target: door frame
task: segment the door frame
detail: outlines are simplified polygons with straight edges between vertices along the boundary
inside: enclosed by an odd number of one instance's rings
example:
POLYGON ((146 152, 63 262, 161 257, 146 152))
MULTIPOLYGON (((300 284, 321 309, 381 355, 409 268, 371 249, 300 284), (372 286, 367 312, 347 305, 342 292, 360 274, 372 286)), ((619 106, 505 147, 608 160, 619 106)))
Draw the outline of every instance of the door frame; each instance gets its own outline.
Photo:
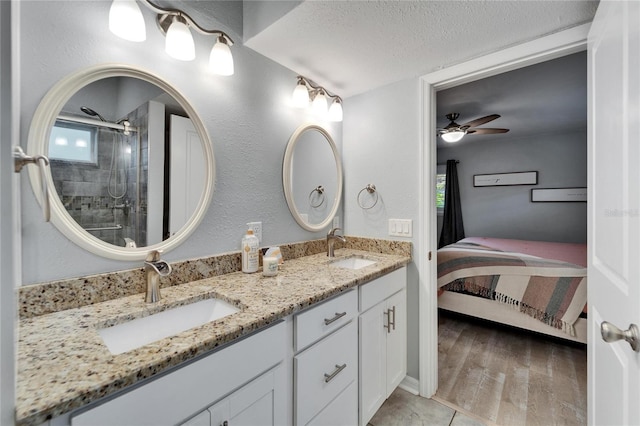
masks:
POLYGON ((421 396, 430 397, 434 395, 438 386, 438 371, 437 350, 438 344, 437 321, 437 270, 435 261, 437 248, 437 223, 435 190, 436 166, 436 92, 445 89, 516 69, 586 50, 590 22, 468 61, 430 73, 420 77, 421 93, 421 129, 422 141, 420 149, 419 217, 422 223, 419 239, 419 252, 423 258, 418 260, 419 275, 419 391, 421 396))

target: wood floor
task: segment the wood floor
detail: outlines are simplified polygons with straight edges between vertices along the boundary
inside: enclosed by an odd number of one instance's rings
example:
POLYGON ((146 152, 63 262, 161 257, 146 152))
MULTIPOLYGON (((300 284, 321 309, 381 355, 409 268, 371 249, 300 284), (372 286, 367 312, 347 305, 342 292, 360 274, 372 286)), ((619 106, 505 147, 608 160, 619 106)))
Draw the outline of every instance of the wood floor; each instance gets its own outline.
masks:
POLYGON ((439 323, 439 386, 436 397, 490 422, 501 425, 585 425, 587 413, 587 367, 586 346, 566 343, 513 329, 461 316, 441 313, 439 323))

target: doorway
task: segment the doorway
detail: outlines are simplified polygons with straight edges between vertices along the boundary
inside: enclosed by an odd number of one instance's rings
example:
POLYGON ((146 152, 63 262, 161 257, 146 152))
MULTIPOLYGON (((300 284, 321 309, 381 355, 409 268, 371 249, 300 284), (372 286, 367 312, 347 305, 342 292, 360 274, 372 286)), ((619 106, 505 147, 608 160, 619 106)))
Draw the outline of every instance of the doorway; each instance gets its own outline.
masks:
POLYGON ((421 253, 429 253, 426 259, 418 259, 418 265, 421 279, 419 288, 420 320, 419 362, 420 366, 420 395, 430 397, 434 395, 438 386, 438 353, 436 267, 434 254, 437 248, 436 180, 436 92, 466 83, 570 54, 585 50, 589 24, 577 27, 498 52, 426 75, 421 78, 423 103, 422 114, 424 121, 422 127, 423 140, 420 170, 420 213, 423 223, 419 244, 421 253))

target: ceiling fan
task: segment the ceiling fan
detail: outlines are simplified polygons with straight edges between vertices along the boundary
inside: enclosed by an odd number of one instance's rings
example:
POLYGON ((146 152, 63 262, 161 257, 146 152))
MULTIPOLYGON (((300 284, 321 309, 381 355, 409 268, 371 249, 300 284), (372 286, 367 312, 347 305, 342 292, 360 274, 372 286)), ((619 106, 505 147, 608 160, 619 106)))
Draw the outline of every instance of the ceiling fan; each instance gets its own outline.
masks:
POLYGON ((438 130, 438 134, 445 142, 456 142, 462 139, 465 134, 490 134, 505 133, 509 131, 509 129, 495 128, 474 128, 494 120, 500 117, 500 115, 496 114, 489 115, 466 123, 461 125, 456 123, 455 120, 459 118, 459 113, 450 113, 445 116, 450 122, 446 127, 438 130))

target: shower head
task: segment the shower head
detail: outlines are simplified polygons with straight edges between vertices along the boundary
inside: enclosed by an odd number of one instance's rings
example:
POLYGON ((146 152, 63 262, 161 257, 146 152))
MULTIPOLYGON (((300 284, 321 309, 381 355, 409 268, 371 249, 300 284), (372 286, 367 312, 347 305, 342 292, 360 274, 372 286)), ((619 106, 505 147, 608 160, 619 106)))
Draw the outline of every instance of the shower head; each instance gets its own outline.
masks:
POLYGON ((98 113, 94 110, 85 106, 81 106, 80 109, 82 112, 88 115, 96 117, 97 116, 101 121, 106 122, 106 120, 98 113))

